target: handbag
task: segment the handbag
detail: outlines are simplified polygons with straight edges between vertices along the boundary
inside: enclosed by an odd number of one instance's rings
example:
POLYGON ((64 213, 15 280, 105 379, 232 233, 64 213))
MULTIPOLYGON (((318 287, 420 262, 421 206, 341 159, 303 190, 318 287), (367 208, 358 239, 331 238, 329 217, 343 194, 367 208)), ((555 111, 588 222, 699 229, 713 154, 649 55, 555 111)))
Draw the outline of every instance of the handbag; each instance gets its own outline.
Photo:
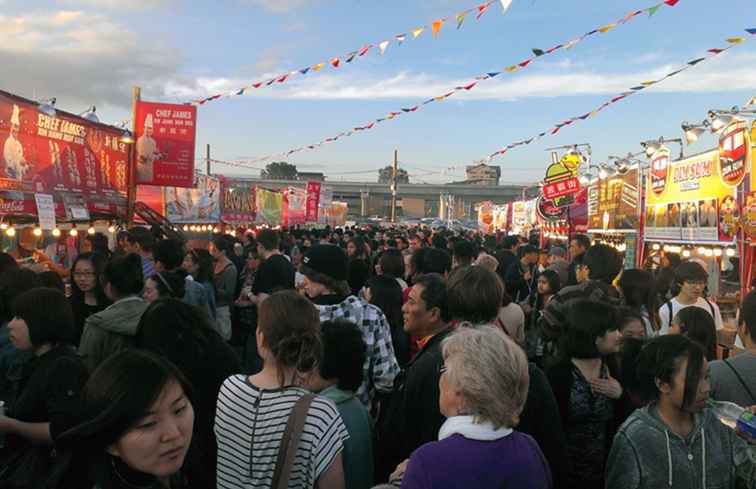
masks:
POLYGON ((308 393, 300 398, 296 403, 288 419, 281 443, 279 449, 272 482, 271 489, 287 489, 290 475, 297 449, 304 427, 310 404, 315 397, 313 393, 308 393))

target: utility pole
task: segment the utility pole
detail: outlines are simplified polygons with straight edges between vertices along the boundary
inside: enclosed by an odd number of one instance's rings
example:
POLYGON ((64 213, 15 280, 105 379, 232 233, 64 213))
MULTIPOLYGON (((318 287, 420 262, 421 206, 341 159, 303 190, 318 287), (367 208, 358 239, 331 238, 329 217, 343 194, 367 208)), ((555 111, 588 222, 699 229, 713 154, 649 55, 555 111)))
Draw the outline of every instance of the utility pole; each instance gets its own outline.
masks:
MULTIPOLYGON (((127 223, 129 227, 133 224, 136 199, 137 187, 136 171, 137 165, 137 157, 136 144, 131 144, 129 150, 129 159, 127 169, 127 178, 128 182, 127 193, 127 223)), ((141 90, 139 86, 134 86, 132 92, 132 134, 137 138, 137 107, 141 97, 141 90)))
POLYGON ((211 176, 211 164, 210 143, 206 144, 206 168, 207 176, 211 176))
POLYGON ((398 150, 395 149, 394 154, 393 166, 392 170, 391 197, 391 223, 396 223, 397 188, 398 161, 398 150))

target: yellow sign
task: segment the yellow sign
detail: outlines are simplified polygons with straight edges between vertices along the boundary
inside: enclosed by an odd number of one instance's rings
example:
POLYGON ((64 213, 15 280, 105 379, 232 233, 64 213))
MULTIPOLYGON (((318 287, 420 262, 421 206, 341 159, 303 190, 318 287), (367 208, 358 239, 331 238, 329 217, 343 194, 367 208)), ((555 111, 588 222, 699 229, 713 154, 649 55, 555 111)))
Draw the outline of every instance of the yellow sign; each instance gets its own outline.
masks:
POLYGON ((657 194, 651 189, 651 185, 647 185, 646 200, 647 207, 657 205, 712 198, 720 199, 728 195, 733 195, 733 189, 725 184, 719 175, 719 150, 713 150, 686 159, 674 161, 668 164, 668 170, 667 181, 663 192, 657 194))

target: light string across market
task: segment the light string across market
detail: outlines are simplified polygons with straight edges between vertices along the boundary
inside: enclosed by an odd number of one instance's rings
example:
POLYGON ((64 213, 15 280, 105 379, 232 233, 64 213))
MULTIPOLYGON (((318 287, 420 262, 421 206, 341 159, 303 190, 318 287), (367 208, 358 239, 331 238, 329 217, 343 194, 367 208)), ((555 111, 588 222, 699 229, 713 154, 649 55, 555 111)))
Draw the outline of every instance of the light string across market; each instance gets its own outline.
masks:
MULTIPOLYGON (((437 37, 443 26, 453 17, 445 17, 433 21, 430 25, 423 25, 393 36, 392 38, 373 43, 368 43, 359 49, 350 52, 342 56, 329 57, 327 61, 320 62, 303 68, 282 73, 264 81, 258 81, 237 89, 193 100, 188 103, 200 105, 223 98, 245 95, 248 91, 268 87, 276 83, 281 84, 293 77, 302 77, 309 73, 319 72, 324 68, 330 66, 335 69, 352 62, 368 54, 371 49, 375 48, 383 56, 392 42, 400 46, 407 39, 418 39, 425 31, 431 31, 433 37, 437 37)), ((503 9, 502 14, 506 14, 513 0, 488 0, 476 6, 466 9, 453 16, 456 28, 460 29, 469 14, 475 13, 477 21, 486 13, 493 4, 500 3, 503 9)))
POLYGON ((428 105, 435 102, 441 102, 460 92, 473 90, 481 82, 492 79, 499 75, 514 73, 529 66, 536 60, 560 51, 569 49, 588 38, 598 34, 604 34, 642 14, 646 13, 651 17, 663 6, 675 6, 680 0, 666 0, 647 8, 634 10, 618 20, 593 29, 586 33, 547 49, 532 48, 532 55, 521 61, 503 68, 499 71, 490 71, 477 76, 469 83, 452 88, 443 94, 429 98, 421 103, 413 106, 403 107, 396 111, 391 112, 364 125, 354 127, 350 130, 342 132, 334 136, 328 137, 316 143, 273 154, 262 156, 246 160, 251 163, 266 161, 275 158, 283 158, 302 151, 316 149, 326 144, 335 142, 342 138, 351 136, 356 133, 374 129, 380 123, 395 119, 402 115, 416 112, 428 105))

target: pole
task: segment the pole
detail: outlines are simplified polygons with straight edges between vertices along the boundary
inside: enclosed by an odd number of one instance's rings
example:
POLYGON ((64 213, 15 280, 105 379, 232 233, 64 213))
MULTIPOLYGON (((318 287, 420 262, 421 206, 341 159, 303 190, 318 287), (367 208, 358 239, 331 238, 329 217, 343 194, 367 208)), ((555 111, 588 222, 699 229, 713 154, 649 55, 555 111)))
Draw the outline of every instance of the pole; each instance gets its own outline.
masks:
POLYGON ((392 195, 391 200, 391 222, 394 223, 396 222, 396 216, 397 194, 397 184, 398 162, 398 150, 395 149, 394 154, 393 166, 392 171, 392 178, 391 191, 392 195))
POLYGON ((206 171, 208 178, 211 174, 211 166, 210 143, 206 144, 206 171))
MULTIPOLYGON (((128 188, 127 189, 127 222, 130 227, 133 223, 137 189, 136 174, 136 143, 130 145, 129 157, 127 169, 128 188)), ((132 93, 132 133, 136 139, 137 115, 137 106, 141 96, 141 91, 140 87, 134 85, 132 93)))

